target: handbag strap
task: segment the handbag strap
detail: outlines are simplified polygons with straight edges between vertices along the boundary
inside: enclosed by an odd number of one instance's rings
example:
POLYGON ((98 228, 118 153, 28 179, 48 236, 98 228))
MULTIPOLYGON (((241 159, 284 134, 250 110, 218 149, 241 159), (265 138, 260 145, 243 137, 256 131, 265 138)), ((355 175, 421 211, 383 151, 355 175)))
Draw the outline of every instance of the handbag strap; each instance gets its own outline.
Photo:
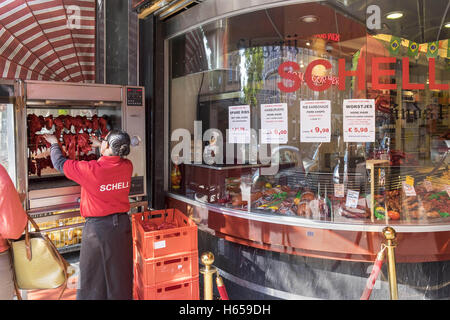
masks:
MULTIPOLYGON (((27 259, 30 260, 32 259, 32 252, 31 248, 30 237, 28 229, 28 223, 25 229, 25 244, 27 259)), ((36 232, 41 232, 41 231, 37 223, 31 217, 28 213, 29 212, 25 212, 27 216, 28 221, 32 224, 36 232)))
MULTIPOLYGON (((15 271, 13 263, 13 261, 11 249, 9 249, 8 252, 9 257, 10 261, 10 263, 12 270, 13 280, 15 293, 18 300, 22 300, 22 297, 19 289, 17 283, 15 271)), ((9 243, 10 245, 10 241, 8 241, 9 243)))
POLYGON ((68 276, 67 268, 69 267, 69 263, 65 260, 59 252, 56 247, 53 243, 48 237, 47 235, 43 235, 44 238, 49 244, 53 249, 55 253, 59 263, 61 266, 63 270, 64 274, 64 283, 60 286, 62 286, 62 289, 58 298, 58 300, 60 300, 67 286, 68 280, 69 274, 68 276))
MULTIPOLYGON (((60 300, 67 286, 68 280, 68 275, 67 268, 69 267, 69 263, 65 260, 59 252, 56 247, 46 234, 42 234, 40 228, 31 216, 26 212, 27 218, 28 216, 28 221, 32 224, 36 232, 41 233, 42 237, 48 244, 52 249, 59 263, 63 270, 65 282, 61 285, 62 289, 59 295, 58 300, 60 300)), ((28 229, 28 224, 25 230, 25 243, 27 256, 28 260, 31 260, 32 256, 31 244, 28 229)), ((14 275, 14 283, 16 291, 16 294, 19 300, 21 300, 21 296, 14 275)))

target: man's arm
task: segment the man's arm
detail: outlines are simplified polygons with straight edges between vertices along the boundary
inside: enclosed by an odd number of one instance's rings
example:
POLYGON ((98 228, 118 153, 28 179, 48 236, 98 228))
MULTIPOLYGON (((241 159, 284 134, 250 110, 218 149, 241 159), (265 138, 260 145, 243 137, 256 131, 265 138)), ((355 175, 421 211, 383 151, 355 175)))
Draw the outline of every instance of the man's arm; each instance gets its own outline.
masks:
POLYGON ((58 144, 59 143, 52 143, 51 146, 50 151, 50 155, 53 166, 55 169, 62 173, 64 173, 63 169, 64 165, 64 164, 67 160, 62 153, 62 152, 58 144))

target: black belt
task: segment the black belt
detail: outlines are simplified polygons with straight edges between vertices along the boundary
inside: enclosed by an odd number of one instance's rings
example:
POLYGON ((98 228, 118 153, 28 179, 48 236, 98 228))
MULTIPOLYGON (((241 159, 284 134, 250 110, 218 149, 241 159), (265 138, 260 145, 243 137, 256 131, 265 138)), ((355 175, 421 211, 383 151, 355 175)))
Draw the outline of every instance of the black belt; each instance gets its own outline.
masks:
POLYGON ((128 212, 121 212, 117 213, 113 213, 108 215, 102 216, 93 216, 85 217, 85 219, 89 219, 93 218, 98 219, 110 217, 116 215, 120 215, 124 214, 128 215, 128 212))

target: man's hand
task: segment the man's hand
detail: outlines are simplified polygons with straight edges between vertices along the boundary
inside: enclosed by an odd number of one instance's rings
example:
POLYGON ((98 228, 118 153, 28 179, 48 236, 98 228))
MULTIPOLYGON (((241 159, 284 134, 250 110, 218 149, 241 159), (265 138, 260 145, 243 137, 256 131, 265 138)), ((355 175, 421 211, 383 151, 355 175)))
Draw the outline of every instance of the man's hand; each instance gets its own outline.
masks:
POLYGON ((99 148, 101 146, 101 142, 96 136, 92 135, 91 137, 90 135, 90 140, 92 144, 92 147, 97 148, 99 148))
POLYGON ((42 136, 46 139, 48 143, 53 144, 58 143, 58 139, 53 135, 51 134, 45 134, 42 136))

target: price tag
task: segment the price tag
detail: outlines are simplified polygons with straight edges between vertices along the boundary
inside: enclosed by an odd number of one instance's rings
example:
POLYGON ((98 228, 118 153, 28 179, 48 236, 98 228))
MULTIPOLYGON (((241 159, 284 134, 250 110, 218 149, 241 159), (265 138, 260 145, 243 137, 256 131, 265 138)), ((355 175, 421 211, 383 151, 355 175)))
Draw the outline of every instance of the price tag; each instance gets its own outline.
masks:
POLYGON ((300 142, 330 142, 331 136, 331 101, 327 100, 318 100, 314 101, 300 101, 300 142))
POLYGON ((341 198, 345 196, 344 189, 344 184, 334 184, 334 193, 335 197, 337 197, 341 198))
POLYGON ((414 186, 414 178, 410 176, 406 176, 406 184, 411 185, 409 186, 414 186))
POLYGON ((358 204, 359 197, 359 193, 358 191, 348 190, 347 195, 346 203, 346 207, 352 208, 356 208, 358 204))
POLYGON ((250 109, 249 105, 243 105, 239 106, 230 106, 228 109, 229 117, 228 130, 227 134, 229 143, 250 143, 250 109))
POLYGON ((261 104, 261 142, 264 143, 283 143, 283 144, 288 142, 288 128, 287 103, 280 103, 278 104, 261 104))
POLYGON ((424 182, 423 183, 425 188, 427 192, 429 192, 433 191, 433 187, 431 181, 429 180, 424 180, 424 182))
POLYGON ((404 181, 402 182, 403 190, 406 196, 416 196, 416 192, 415 191, 414 186, 407 184, 406 181, 404 181))
POLYGON ((343 132, 344 142, 375 142, 375 100, 371 99, 344 99, 343 104, 343 132))

